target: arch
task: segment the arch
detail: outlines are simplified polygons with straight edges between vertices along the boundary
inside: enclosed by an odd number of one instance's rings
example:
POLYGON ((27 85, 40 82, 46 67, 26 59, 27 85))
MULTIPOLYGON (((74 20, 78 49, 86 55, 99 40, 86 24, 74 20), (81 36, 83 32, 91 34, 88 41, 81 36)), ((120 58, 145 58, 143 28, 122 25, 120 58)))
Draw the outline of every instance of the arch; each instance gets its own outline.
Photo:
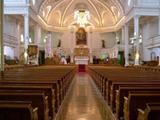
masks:
POLYGON ((151 53, 151 61, 155 61, 157 58, 156 59, 156 54, 153 50, 151 53))

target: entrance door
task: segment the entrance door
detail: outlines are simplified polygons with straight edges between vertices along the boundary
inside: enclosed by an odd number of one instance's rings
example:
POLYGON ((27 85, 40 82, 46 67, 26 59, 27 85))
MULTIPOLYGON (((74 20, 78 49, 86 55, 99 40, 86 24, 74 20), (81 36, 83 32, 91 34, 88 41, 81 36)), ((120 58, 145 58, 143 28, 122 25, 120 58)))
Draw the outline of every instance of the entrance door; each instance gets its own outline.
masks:
POLYGON ((124 55, 124 51, 119 51, 118 54, 118 63, 122 66, 124 66, 125 62, 124 55))
POLYGON ((45 50, 39 50, 39 65, 41 65, 45 64, 45 50))

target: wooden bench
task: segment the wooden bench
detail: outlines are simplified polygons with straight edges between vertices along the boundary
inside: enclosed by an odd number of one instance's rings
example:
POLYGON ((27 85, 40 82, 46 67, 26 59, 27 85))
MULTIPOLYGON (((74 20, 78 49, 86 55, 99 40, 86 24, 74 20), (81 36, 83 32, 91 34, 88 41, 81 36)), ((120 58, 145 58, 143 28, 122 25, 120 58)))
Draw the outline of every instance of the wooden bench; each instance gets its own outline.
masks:
POLYGON ((116 116, 118 119, 122 119, 123 117, 123 113, 124 101, 124 97, 127 97, 129 93, 129 92, 134 91, 160 91, 160 85, 147 85, 143 84, 145 85, 141 84, 143 85, 126 85, 120 86, 118 90, 116 90, 116 101, 115 99, 116 103, 116 116))
MULTIPOLYGON (((116 90, 118 90, 120 86, 124 85, 128 85, 128 86, 132 85, 136 86, 141 85, 154 85, 152 86, 156 85, 160 85, 160 81, 158 80, 152 80, 143 78, 143 79, 136 78, 135 80, 130 80, 130 79, 134 79, 135 78, 130 78, 129 80, 124 80, 112 81, 112 84, 108 87, 108 91, 107 93, 108 99, 107 97, 108 102, 111 107, 111 108, 113 111, 114 113, 115 111, 115 104, 116 94, 116 90)), ((107 92, 107 89, 106 90, 107 92)))
POLYGON ((29 84, 30 85, 26 84, 2 84, 4 85, 0 85, 0 90, 14 90, 12 91, 17 90, 23 90, 23 91, 27 90, 25 91, 29 90, 33 90, 33 92, 39 90, 40 92, 41 90, 43 94, 43 91, 47 97, 48 95, 48 102, 49 112, 49 116, 51 119, 54 118, 55 114, 55 97, 54 88, 53 90, 51 85, 39 85, 37 86, 29 84))
POLYGON ((0 120, 38 120, 38 114, 37 116, 38 108, 33 108, 32 106, 32 102, 28 101, 0 101, 0 120))
POLYGON ((144 110, 140 109, 138 109, 138 116, 137 120, 159 120, 160 118, 160 103, 147 103, 145 109, 144 110))
POLYGON ((39 120, 48 120, 49 115, 48 111, 49 113, 48 104, 48 97, 44 95, 46 94, 41 92, 43 91, 35 91, 27 90, 29 91, 24 90, 26 91, 20 90, 0 90, 0 100, 3 101, 30 101, 32 102, 32 106, 33 108, 37 107, 38 109, 38 116, 39 120))
POLYGON ((117 97, 119 92, 119 88, 122 86, 129 87, 126 89, 129 89, 127 95, 129 94, 129 90, 132 91, 138 92, 139 90, 156 92, 159 91, 160 81, 160 75, 154 72, 142 71, 137 71, 136 69, 132 68, 113 67, 93 66, 89 66, 88 70, 95 83, 104 97, 104 98, 108 104, 109 105, 110 105, 112 111, 115 112, 115 110, 119 119, 121 113, 122 117, 123 115, 123 100, 120 100, 121 99, 125 96, 122 95, 118 100, 119 97, 117 97), (152 86, 156 86, 156 88, 153 88, 152 90, 152 86), (140 88, 141 85, 141 88, 143 85, 144 89, 140 88), (137 87, 137 88, 134 87, 138 86, 137 87), (139 85, 139 89, 138 87, 139 85), (131 86, 131 90, 130 88, 131 86), (117 90, 117 94, 116 92, 117 90))
POLYGON ((11 88, 13 90, 33 90, 31 91, 39 90, 43 90, 46 96, 48 96, 49 112, 49 116, 53 117, 55 112, 57 112, 59 107, 61 104, 63 99, 74 76, 76 71, 75 67, 71 66, 72 67, 56 67, 56 68, 48 66, 43 66, 45 67, 29 67, 25 69, 24 68, 14 69, 6 71, 5 72, 3 76, 0 76, 0 86, 4 86, 4 87, 0 88, 3 89, 5 88, 6 90, 11 88), (7 86, 8 84, 8 88, 7 86), (48 89, 47 87, 48 85, 48 89), (54 96, 54 100, 53 98, 54 96), (54 104, 54 108, 53 106, 54 104))
POLYGON ((14 84, 18 85, 18 84, 22 85, 23 84, 24 85, 25 84, 29 86, 33 86, 32 85, 36 86, 51 85, 53 90, 54 90, 54 92, 55 98, 54 96, 55 100, 55 112, 57 112, 60 104, 59 95, 59 90, 58 81, 43 81, 39 80, 41 81, 37 80, 32 80, 34 81, 28 80, 30 81, 26 80, 8 80, 4 81, 1 81, 1 86, 3 86, 5 84, 14 84))
POLYGON ((156 91, 152 92, 154 91, 132 91, 131 93, 130 91, 128 97, 124 97, 124 111, 123 109, 124 113, 124 119, 127 120, 136 120, 138 116, 138 112, 137 109, 139 108, 144 109, 146 104, 146 103, 151 102, 159 102, 160 100, 160 92, 158 91, 154 92, 156 91))

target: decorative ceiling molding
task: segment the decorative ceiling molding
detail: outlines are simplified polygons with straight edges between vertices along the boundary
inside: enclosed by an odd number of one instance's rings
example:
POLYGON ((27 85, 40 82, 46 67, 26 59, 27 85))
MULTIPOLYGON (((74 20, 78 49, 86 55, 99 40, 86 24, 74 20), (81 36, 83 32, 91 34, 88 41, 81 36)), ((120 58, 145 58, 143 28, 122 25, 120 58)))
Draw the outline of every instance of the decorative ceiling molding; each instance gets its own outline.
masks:
POLYGON ((88 0, 88 1, 92 6, 95 10, 98 16, 99 24, 99 26, 102 26, 102 18, 99 12, 98 11, 98 10, 94 4, 92 4, 94 3, 90 1, 92 0, 88 0))
MULTIPOLYGON (((120 0, 88 0, 85 2, 86 1, 68 0, 44 0, 39 9, 39 14, 45 23, 51 27, 51 23, 50 21, 50 25, 48 24, 49 20, 53 14, 52 13, 56 10, 60 10, 61 12, 61 16, 58 18, 60 22, 60 27, 66 27, 66 25, 69 25, 69 22, 65 23, 66 20, 65 20, 72 11, 73 13, 76 8, 71 8, 72 5, 75 5, 76 7, 76 3, 83 3, 88 6, 88 10, 94 15, 91 16, 94 16, 93 19, 96 18, 97 18, 96 21, 98 20, 98 24, 93 23, 96 27, 105 28, 109 27, 113 25, 115 25, 116 26, 118 21, 123 17, 124 9, 120 0), (42 14, 45 10, 45 9, 48 5, 52 6, 51 10, 48 12, 47 16, 43 17, 42 14), (108 20, 114 22, 112 23, 106 24, 107 20, 104 20, 103 13, 105 11, 107 11, 108 15, 104 17, 106 18, 109 14, 108 20), (113 7, 117 8, 113 10, 112 7, 113 7), (64 8, 60 6, 64 6, 65 4, 65 8, 64 8), (96 5, 98 4, 99 6, 96 5)), ((72 19, 70 19, 70 22, 74 22, 74 20, 72 19)), ((53 27, 58 27, 58 24, 57 26, 53 25, 53 27)))
POLYGON ((66 13, 68 9, 72 4, 74 0, 71 0, 64 11, 61 18, 61 23, 60 25, 62 28, 64 19, 66 13))
MULTIPOLYGON (((93 8, 95 10, 98 17, 100 27, 101 25, 102 27, 102 19, 100 14, 98 10, 94 4, 92 4, 94 3, 90 1, 92 0, 88 0, 89 3, 93 8)), ((63 26, 64 22, 64 19, 66 15, 68 8, 73 4, 74 0, 72 0, 66 8, 62 16, 61 22, 61 26, 63 26)))
POLYGON ((110 11, 114 18, 114 23, 116 20, 115 15, 114 14, 110 7, 106 4, 98 0, 94 0, 103 6, 106 10, 110 11))
POLYGON ((123 15, 125 12, 124 8, 120 0, 112 0, 113 2, 112 3, 116 5, 115 6, 119 9, 120 13, 123 15), (115 4, 115 3, 116 3, 117 4, 115 4))

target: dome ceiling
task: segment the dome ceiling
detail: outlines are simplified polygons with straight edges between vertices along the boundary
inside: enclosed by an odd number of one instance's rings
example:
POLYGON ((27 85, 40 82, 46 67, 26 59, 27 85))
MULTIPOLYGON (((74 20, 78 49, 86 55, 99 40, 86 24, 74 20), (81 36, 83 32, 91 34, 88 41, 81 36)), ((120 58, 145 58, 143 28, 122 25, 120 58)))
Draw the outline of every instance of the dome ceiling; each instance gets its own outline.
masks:
POLYGON ((88 10, 90 13, 90 19, 89 21, 90 25, 95 27, 96 28, 102 28, 111 27, 113 26, 123 17, 124 11, 120 1, 118 0, 43 0, 43 1, 39 7, 39 11, 38 12, 39 16, 43 19, 48 26, 50 26, 60 28, 68 27, 72 25, 76 22, 74 18, 74 13, 78 8, 78 10, 81 9, 88 10))

